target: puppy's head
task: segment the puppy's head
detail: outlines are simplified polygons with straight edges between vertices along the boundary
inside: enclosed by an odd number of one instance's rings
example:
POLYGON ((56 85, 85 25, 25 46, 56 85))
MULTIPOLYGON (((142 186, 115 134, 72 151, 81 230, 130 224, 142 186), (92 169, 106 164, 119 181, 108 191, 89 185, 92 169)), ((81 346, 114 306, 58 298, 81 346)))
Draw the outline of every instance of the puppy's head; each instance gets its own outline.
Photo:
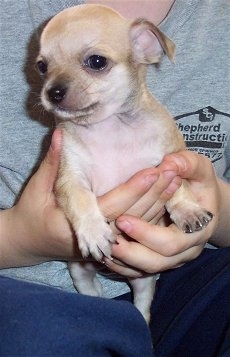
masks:
POLYGON ((42 103, 47 110, 53 112, 62 119, 73 120, 79 123, 84 123, 86 119, 88 124, 103 120, 113 114, 123 113, 131 110, 135 106, 144 84, 144 73, 143 69, 147 64, 159 62, 164 51, 171 60, 174 52, 174 44, 151 23, 142 19, 130 22, 108 7, 97 5, 81 5, 64 10, 53 18, 47 25, 43 31, 40 42, 40 53, 37 59, 37 68, 45 80, 41 95, 42 103))

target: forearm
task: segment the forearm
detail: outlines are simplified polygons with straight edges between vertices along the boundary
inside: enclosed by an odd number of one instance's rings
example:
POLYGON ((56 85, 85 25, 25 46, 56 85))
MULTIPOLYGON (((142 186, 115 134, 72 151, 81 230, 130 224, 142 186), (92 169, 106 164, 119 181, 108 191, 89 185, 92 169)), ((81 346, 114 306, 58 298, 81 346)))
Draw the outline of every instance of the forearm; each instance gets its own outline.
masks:
POLYGON ((214 235, 213 236, 210 240, 210 243, 214 244, 214 245, 222 247, 226 246, 230 246, 230 184, 227 183, 219 179, 218 182, 219 186, 220 198, 220 208, 218 225, 214 235))
POLYGON ((20 254, 21 249, 19 248, 18 244, 20 244, 20 237, 17 238, 16 234, 17 230, 17 225, 15 221, 14 223, 13 216, 13 208, 0 211, 0 267, 3 268, 14 267, 23 265, 23 257, 21 253, 20 254))
POLYGON ((0 268, 30 266, 53 260, 63 260, 63 261, 71 259, 81 260, 82 258, 78 249, 71 231, 68 225, 66 225, 61 212, 55 214, 56 221, 51 219, 55 217, 47 213, 48 220, 43 226, 39 220, 40 219, 33 218, 26 214, 21 214, 18 210, 17 205, 9 209, 0 212, 0 268), (50 225, 46 223, 50 221, 50 225))

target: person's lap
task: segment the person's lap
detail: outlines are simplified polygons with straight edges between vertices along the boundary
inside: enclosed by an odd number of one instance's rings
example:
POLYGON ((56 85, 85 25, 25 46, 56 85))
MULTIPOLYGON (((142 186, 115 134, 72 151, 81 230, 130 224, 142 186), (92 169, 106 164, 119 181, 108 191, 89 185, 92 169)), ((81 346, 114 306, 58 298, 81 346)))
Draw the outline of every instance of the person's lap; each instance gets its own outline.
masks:
MULTIPOLYGON (((160 278, 157 283, 157 288, 151 309, 151 319, 150 328, 156 356, 168 357, 179 356, 193 357, 230 356, 230 264, 230 248, 224 248, 220 249, 205 249, 201 255, 196 259, 179 268, 168 271, 162 273, 160 278)), ((124 299, 131 300, 130 293, 119 298, 124 299)))
POLYGON ((0 282, 0 321, 0 341, 0 356, 55 356, 106 357, 110 356, 139 357, 142 353, 147 357, 152 357, 152 346, 150 333, 146 326, 145 322, 133 305, 128 302, 91 297, 78 294, 65 292, 61 290, 1 277, 0 282))
MULTIPOLYGON (((46 355, 53 356, 116 356, 153 356, 150 334, 145 322, 140 314, 131 303, 131 294, 127 294, 114 300, 89 297, 39 285, 27 283, 0 277, 1 331, 0 355, 5 356, 15 355, 32 356, 46 355)), ((162 273, 157 285, 157 290, 152 306, 152 318, 150 326, 156 356, 198 356, 207 357, 221 355, 230 348, 227 336, 229 332, 230 318, 230 248, 216 250, 209 249, 204 251, 200 257, 180 268, 162 273)))
POLYGON ((230 357, 230 340, 227 336, 230 332, 230 248, 222 249, 205 249, 200 257, 178 269, 163 273, 158 283, 158 287, 152 308, 152 314, 151 329, 155 350, 157 356, 192 356, 201 357, 222 356, 227 349, 230 357))

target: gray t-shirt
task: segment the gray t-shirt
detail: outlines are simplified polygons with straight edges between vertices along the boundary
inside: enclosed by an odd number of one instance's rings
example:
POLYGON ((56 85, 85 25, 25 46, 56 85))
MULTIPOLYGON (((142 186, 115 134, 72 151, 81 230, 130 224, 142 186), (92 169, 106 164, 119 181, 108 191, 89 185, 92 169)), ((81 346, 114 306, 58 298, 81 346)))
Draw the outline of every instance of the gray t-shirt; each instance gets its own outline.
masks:
MULTIPOLYGON (((174 65, 165 56, 160 66, 149 68, 147 76, 149 88, 154 94, 169 110, 173 115, 179 128, 184 135, 188 148, 208 156, 215 165, 218 176, 230 182, 230 152, 229 65, 229 30, 230 8, 228 0, 176 0, 169 14, 160 27, 176 44, 177 48, 174 65)), ((39 27, 52 16, 63 8, 81 3, 84 1, 46 0, 1 0, 1 30, 0 37, 1 53, 0 62, 1 68, 0 107, 0 207, 4 209, 13 205, 28 178, 38 165, 46 151, 54 125, 52 117, 44 111, 39 103, 39 97, 41 82, 34 69, 35 59, 38 53, 38 45, 39 27)), ((9 276, 54 286, 74 292, 73 285, 66 264, 62 262, 49 262, 32 267, 7 269, 1 270, 1 275, 9 276)), ((112 297, 128 291, 128 287, 125 282, 115 282, 100 276, 102 282, 105 296, 112 297)))

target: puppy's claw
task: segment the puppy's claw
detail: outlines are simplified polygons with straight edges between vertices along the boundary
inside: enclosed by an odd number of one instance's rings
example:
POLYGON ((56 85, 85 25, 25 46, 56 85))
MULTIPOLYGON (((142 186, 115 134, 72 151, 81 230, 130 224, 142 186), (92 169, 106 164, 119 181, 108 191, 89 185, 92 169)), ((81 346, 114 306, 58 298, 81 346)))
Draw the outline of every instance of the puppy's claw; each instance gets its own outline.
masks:
POLYGON ((197 232, 205 228, 213 218, 213 214, 210 212, 206 212, 205 210, 204 216, 200 216, 195 218, 191 216, 190 219, 187 220, 182 227, 182 230, 186 233, 190 233, 197 232))
POLYGON ((195 223, 195 230, 198 231, 203 229, 201 228, 203 228, 205 223, 204 223, 199 220, 198 219, 195 223))
POLYGON ((192 226, 188 223, 186 223, 182 228, 183 232, 186 233, 193 233, 192 226))
POLYGON ((206 212, 209 218, 208 222, 211 221, 214 215, 209 211, 206 212))
MULTIPOLYGON (((195 225, 190 224, 192 223, 188 223, 184 224, 183 229, 182 227, 183 232, 189 234, 189 233, 193 233, 193 232, 202 230, 204 227, 204 223, 203 225, 200 221, 196 221, 195 224, 195 225)), ((205 227, 207 225, 206 223, 205 227)))
POLYGON ((101 253, 101 257, 100 261, 103 261, 104 257, 106 257, 111 260, 112 259, 111 254, 111 250, 109 245, 109 249, 101 249, 98 245, 97 247, 98 251, 102 252, 101 253))
POLYGON ((183 207, 183 211, 182 209, 178 209, 178 206, 176 211, 172 212, 173 213, 171 217, 172 219, 175 223, 183 232, 188 234, 200 231, 206 227, 213 218, 213 214, 210 212, 196 205, 196 206, 187 207, 183 207))
POLYGON ((111 245, 116 241, 116 236, 112 232, 111 228, 103 220, 99 219, 92 220, 92 218, 90 222, 89 220, 85 225, 84 221, 80 226, 77 233, 78 241, 79 248, 81 252, 83 257, 86 258, 90 255, 98 261, 102 260, 104 256, 111 259, 111 245))

